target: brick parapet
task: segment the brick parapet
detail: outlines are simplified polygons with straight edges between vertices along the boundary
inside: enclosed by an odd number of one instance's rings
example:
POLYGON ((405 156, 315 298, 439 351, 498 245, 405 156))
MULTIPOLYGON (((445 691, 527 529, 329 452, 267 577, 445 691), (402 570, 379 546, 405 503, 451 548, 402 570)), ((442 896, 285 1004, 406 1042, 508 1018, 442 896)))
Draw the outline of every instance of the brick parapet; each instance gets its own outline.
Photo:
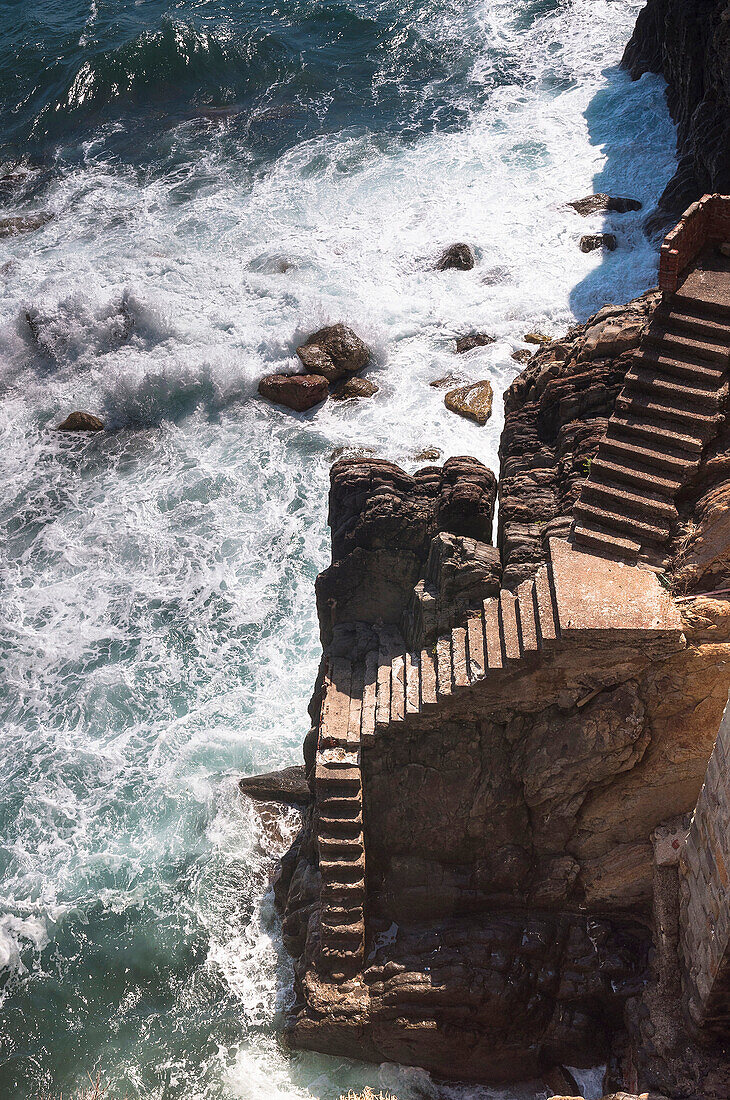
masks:
POLYGON ((671 293, 677 290, 680 274, 702 250, 707 243, 713 241, 730 241, 730 196, 716 195, 705 195, 702 199, 692 204, 683 215, 676 227, 667 234, 661 249, 659 281, 660 290, 671 293))
POLYGON ((730 1028, 730 701, 724 715, 680 859, 679 869, 680 889, 680 924, 685 996, 689 1015, 698 1027, 726 1034, 730 1028))

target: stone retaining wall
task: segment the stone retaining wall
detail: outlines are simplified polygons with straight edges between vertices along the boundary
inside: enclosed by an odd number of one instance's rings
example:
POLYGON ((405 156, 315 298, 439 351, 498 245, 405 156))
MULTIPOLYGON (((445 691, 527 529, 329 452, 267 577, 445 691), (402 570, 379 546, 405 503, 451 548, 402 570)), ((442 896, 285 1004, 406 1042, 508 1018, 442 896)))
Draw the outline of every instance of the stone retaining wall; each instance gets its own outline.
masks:
POLYGON ((727 1034, 730 1028, 730 701, 724 715, 695 810, 680 864, 681 912, 680 918, 685 994, 690 1015, 695 1024, 708 1030, 727 1034))

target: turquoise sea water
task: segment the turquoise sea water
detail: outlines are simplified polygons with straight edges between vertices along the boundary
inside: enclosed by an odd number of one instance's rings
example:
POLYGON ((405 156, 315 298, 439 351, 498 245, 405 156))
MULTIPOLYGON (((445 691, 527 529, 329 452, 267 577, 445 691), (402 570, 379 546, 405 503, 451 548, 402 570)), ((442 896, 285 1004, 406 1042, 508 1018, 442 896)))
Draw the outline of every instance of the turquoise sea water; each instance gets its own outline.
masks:
MULTIPOLYGON (((518 369, 510 355, 531 328, 557 334, 608 300, 625 300, 654 282, 657 259, 634 214, 616 221, 621 247, 609 257, 580 254, 577 239, 603 222, 577 218, 563 203, 600 188, 654 202, 674 170, 674 137, 658 79, 633 84, 616 68, 640 0, 427 0, 423 3, 376 0, 7 0, 0 9, 0 217, 45 211, 54 217, 35 234, 0 240, 0 662, 0 1098, 20 1100, 65 1094, 100 1071, 115 1098, 177 1100, 333 1097, 352 1084, 395 1088, 401 1100, 445 1094, 423 1073, 282 1052, 276 1038, 290 979, 267 886, 274 860, 296 830, 295 815, 267 819, 236 797, 236 777, 299 760, 319 650, 312 581, 327 560, 326 495, 335 448, 359 443, 412 469, 422 447, 475 455, 495 467, 501 412, 483 430, 448 413, 429 381, 457 368, 468 378, 490 377, 499 395, 518 369), (377 398, 292 417, 254 396, 261 374, 291 366, 298 338, 327 320, 351 322, 373 347, 377 398), (480 262, 472 273, 435 273, 429 264, 441 247, 461 238, 473 242, 480 262), (113 431, 81 441, 50 430, 74 407, 99 413, 113 431), (499 342, 454 363, 453 336, 474 329, 492 331, 499 342)), ((493 1096, 495 1091, 456 1088, 448 1096, 493 1096)))

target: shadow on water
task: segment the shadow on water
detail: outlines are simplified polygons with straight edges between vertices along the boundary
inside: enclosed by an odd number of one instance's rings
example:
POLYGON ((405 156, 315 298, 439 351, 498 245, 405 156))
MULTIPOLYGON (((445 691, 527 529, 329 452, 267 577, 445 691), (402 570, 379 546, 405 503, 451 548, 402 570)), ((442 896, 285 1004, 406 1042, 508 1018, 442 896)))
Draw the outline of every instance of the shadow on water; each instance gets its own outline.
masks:
POLYGON ((667 108, 664 95, 665 84, 661 78, 649 75, 635 82, 618 66, 604 71, 606 83, 594 96, 585 113, 590 142, 605 154, 605 163, 593 179, 593 192, 640 200, 643 205, 640 211, 625 213, 604 212, 581 219, 580 234, 610 233, 616 235, 617 247, 613 253, 603 248, 600 262, 571 291, 570 306, 581 321, 606 304, 625 302, 655 285, 657 280, 660 241, 645 237, 643 226, 648 213, 653 209, 676 167, 676 132, 667 108))

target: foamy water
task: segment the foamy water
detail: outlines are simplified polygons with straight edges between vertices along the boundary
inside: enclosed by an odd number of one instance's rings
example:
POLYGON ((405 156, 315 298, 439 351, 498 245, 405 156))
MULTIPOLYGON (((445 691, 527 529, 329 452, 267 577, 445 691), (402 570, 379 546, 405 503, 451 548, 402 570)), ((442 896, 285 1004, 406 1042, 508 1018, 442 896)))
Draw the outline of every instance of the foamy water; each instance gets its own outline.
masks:
MULTIPOLYGON (((364 1083, 396 1091, 401 1100, 445 1095, 424 1072, 281 1051, 277 1036, 291 978, 268 888, 273 861, 297 829, 293 811, 276 824, 236 797, 236 777, 299 761, 319 649, 312 581, 329 558, 325 497, 334 450, 359 444, 414 470, 423 447, 476 456, 496 469, 503 391, 519 369, 510 356, 530 329, 557 335, 608 301, 624 301, 656 282, 657 254, 641 233, 641 214, 610 218, 620 246, 612 255, 580 253, 579 237, 606 226, 602 218, 581 219, 564 204, 598 189, 639 198, 650 208, 674 171, 674 136, 658 78, 632 83, 616 67, 640 5, 639 0, 487 0, 477 5, 449 1, 400 12, 405 45, 416 35, 431 51, 469 59, 446 83, 440 72, 419 82, 411 135, 363 115, 281 142, 279 115, 264 121, 255 146, 240 110, 175 119, 132 157, 124 123, 107 116, 72 140, 49 129, 54 171, 32 206, 56 217, 34 235, 0 241, 3 287, 0 339, 2 523, 0 630, 3 689, 0 874, 0 1093, 23 1099, 68 1089, 99 1070, 129 1100, 330 1097, 364 1083), (293 366, 298 339, 324 322, 350 322, 373 348, 377 397, 292 415, 256 397, 260 375, 293 366), (495 414, 484 429, 449 414, 431 381, 449 372, 495 384, 495 414), (76 407, 100 414, 112 431, 80 440, 50 430, 76 407), (470 273, 432 271, 433 258, 447 243, 471 241, 480 260, 470 273), (473 330, 491 331, 498 343, 465 356, 453 355, 454 336, 473 330)), ((394 36, 394 52, 377 77, 381 100, 410 103, 394 36)), ((80 60, 57 103, 80 109, 99 89, 80 60)), ((100 42, 105 4, 79 7, 74 43, 100 42)), ((521 1100, 536 1091, 454 1088, 449 1098, 521 1100)), ((363 21, 383 13, 374 0, 351 1, 347 11, 363 21)), ((220 13, 221 42, 235 40, 233 17, 220 13)), ((599 1073, 582 1077, 587 1096, 601 1095, 599 1073)))

